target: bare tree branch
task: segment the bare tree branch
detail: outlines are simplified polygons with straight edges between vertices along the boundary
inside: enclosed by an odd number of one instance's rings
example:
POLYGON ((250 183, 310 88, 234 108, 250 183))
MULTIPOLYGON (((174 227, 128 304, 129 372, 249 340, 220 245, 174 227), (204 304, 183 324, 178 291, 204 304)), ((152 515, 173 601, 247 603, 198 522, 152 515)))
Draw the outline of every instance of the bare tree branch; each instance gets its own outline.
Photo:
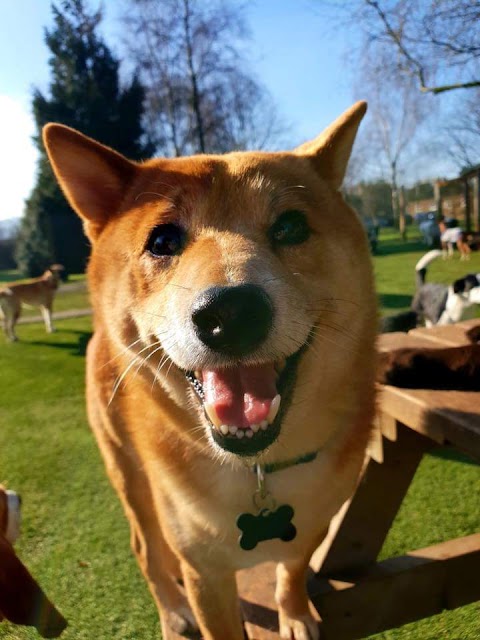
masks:
POLYGON ((319 4, 326 12, 325 17, 335 20, 336 28, 340 25, 355 30, 360 36, 360 52, 372 48, 378 51, 390 52, 390 60, 385 70, 386 74, 393 70, 405 76, 415 77, 421 92, 436 95, 480 86, 480 0, 438 0, 427 2, 420 0, 350 0, 332 5, 328 0, 320 0, 319 4))
POLYGON ((478 81, 474 81, 462 83, 451 84, 432 87, 421 86, 421 91, 425 93, 429 92, 434 94, 438 94, 459 89, 468 89, 480 86, 480 80, 478 81))
POLYGON ((275 147, 286 128, 267 92, 248 71, 248 66, 241 54, 241 46, 248 32, 239 4, 224 0, 161 0, 124 0, 125 41, 131 58, 135 61, 147 92, 147 115, 150 131, 157 143, 157 151, 166 155, 229 151, 233 149, 258 148, 264 144, 275 147))
POLYGON ((419 79, 422 90, 425 86, 425 79, 423 66, 411 55, 404 45, 400 36, 392 27, 388 18, 384 11, 380 8, 379 3, 375 0, 365 0, 366 4, 373 8, 377 13, 385 28, 386 33, 397 47, 400 52, 412 65, 416 70, 417 75, 419 79))

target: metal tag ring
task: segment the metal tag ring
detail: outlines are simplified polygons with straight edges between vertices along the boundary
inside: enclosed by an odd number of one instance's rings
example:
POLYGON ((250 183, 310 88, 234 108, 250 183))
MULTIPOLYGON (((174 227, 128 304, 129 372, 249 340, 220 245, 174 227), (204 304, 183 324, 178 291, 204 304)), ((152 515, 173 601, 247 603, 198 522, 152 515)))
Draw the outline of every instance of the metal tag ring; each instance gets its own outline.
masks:
POLYGON ((258 490, 253 493, 253 503, 256 509, 259 511, 266 509, 269 511, 274 511, 276 507, 276 502, 273 496, 269 492, 264 493, 258 490))

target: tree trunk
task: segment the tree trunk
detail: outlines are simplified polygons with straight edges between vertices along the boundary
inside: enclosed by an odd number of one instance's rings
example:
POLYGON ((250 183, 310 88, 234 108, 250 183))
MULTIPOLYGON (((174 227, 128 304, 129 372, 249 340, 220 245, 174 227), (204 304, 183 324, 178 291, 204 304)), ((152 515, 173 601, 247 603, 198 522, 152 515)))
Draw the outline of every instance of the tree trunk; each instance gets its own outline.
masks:
POLYGON ((185 35, 186 52, 192 91, 192 108, 196 122, 199 151, 202 153, 206 152, 203 120, 201 110, 201 103, 197 77, 194 67, 193 60, 193 51, 190 28, 190 11, 189 0, 184 0, 184 14, 183 18, 185 35))
POLYGON ((390 163, 391 175, 391 180, 392 208, 394 220, 394 224, 398 227, 403 241, 405 241, 407 233, 406 228, 406 224, 404 200, 399 192, 397 181, 397 173, 396 162, 395 160, 390 163))
POLYGON ((405 242, 407 239, 407 230, 406 209, 405 192, 402 186, 399 193, 399 228, 402 239, 405 242))

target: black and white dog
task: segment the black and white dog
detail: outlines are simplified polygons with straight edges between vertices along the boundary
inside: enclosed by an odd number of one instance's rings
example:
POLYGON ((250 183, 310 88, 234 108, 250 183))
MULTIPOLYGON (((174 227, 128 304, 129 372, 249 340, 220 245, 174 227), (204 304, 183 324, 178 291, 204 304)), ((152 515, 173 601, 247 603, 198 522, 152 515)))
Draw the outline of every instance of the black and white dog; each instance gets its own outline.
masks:
POLYGON ((399 331, 408 331, 423 322, 427 326, 453 324, 465 319, 468 315, 467 310, 480 302, 480 274, 469 274, 455 281, 449 286, 441 284, 425 282, 428 264, 443 254, 440 250, 431 250, 418 261, 415 268, 417 290, 412 302, 410 311, 383 318, 380 324, 380 333, 399 331))

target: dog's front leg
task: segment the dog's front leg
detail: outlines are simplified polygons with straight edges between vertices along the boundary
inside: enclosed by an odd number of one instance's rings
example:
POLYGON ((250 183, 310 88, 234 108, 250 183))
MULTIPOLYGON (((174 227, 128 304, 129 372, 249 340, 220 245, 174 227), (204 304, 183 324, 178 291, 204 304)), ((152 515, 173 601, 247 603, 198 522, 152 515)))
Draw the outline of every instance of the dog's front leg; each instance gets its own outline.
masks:
POLYGON ((303 560, 277 564, 277 581, 275 597, 278 606, 280 635, 281 639, 294 640, 318 640, 320 636, 318 623, 313 617, 310 611, 308 597, 306 589, 306 573, 308 566, 308 561, 303 560))
POLYGON ((233 570, 226 571, 214 565, 206 566, 199 572, 186 563, 182 563, 182 573, 189 601, 199 625, 203 640, 244 640, 244 633, 238 598, 235 576, 233 570))
POLYGON ((41 306, 41 310, 45 325, 47 333, 51 333, 55 332, 55 329, 53 325, 52 318, 52 313, 51 309, 47 306, 41 306))
POLYGON ((13 302, 12 303, 4 306, 2 306, 1 313, 3 313, 3 318, 4 330, 7 340, 12 342, 18 340, 18 339, 15 333, 15 325, 20 315, 20 305, 13 302))

